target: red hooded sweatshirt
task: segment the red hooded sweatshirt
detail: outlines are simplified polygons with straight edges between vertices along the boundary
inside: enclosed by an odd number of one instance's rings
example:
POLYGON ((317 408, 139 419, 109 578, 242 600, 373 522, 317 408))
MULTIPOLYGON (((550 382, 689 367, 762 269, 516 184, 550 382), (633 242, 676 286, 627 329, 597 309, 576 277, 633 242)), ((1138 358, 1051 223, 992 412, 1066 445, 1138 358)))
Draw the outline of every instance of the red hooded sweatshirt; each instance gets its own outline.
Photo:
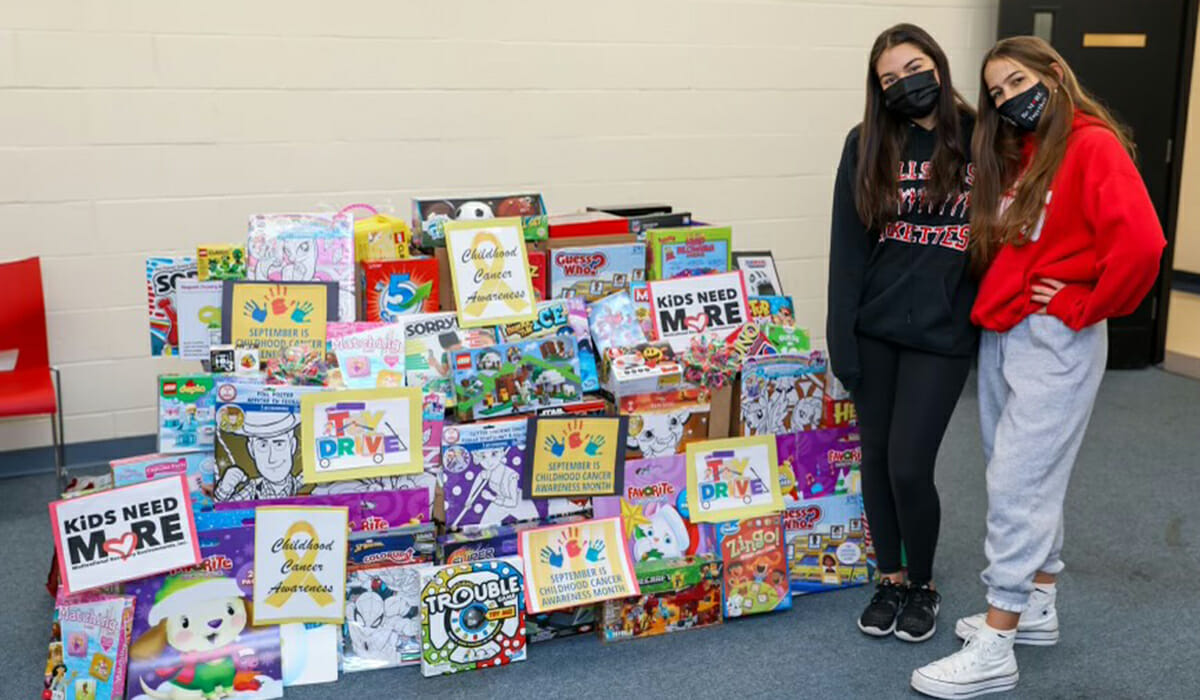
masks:
MULTIPOLYGON (((1044 277, 1067 283, 1054 295, 1046 311, 1077 331, 1105 319, 1132 313, 1150 290, 1157 275, 1165 240, 1155 211, 1139 172, 1115 135, 1099 121, 1077 112, 1064 157, 1051 185, 1043 217, 1025 245, 1003 245, 983 277, 971 316, 972 322, 990 331, 1006 332, 1040 308, 1032 299, 1031 287, 1044 277)), ((1026 163, 1036 148, 1031 134, 1024 145, 1026 163)))

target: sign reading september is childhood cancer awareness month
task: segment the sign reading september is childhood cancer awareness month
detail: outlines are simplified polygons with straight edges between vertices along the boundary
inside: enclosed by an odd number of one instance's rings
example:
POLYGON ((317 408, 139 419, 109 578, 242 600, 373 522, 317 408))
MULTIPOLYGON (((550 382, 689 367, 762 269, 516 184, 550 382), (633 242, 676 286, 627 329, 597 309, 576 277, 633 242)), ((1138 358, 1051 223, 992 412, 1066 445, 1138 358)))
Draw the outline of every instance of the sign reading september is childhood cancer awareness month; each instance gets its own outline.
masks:
POLYGON ((187 484, 183 474, 52 503, 49 507, 63 589, 68 594, 194 565, 200 560, 200 553, 187 484))
POLYGON ((317 622, 340 623, 344 620, 348 525, 348 509, 344 507, 311 507, 266 506, 255 509, 254 548, 253 623, 259 625, 286 622, 317 622))
POLYGON ((536 317, 536 305, 520 217, 446 222, 444 226, 447 255, 451 272, 459 325, 465 328, 532 320, 536 317))
POLYGON ((699 334, 728 336, 750 320, 744 276, 741 271, 653 281, 648 282, 653 324, 659 338, 667 341, 677 353, 686 350, 692 337, 699 334))
POLYGON ((517 547, 524 565, 527 608, 529 612, 536 613, 638 595, 640 593, 620 516, 551 526, 520 531, 517 547))
POLYGON ((278 357, 288 348, 295 346, 306 346, 324 353, 326 349, 326 322, 338 320, 338 286, 332 282, 295 282, 225 281, 223 290, 221 310, 222 341, 241 347, 259 347, 261 360, 278 357))
POLYGON ((525 480, 530 498, 603 496, 616 494, 622 487, 628 426, 628 416, 615 417, 553 418, 545 417, 529 422, 528 442, 533 458, 526 460, 525 480))
POLYGON ((687 445, 687 494, 689 518, 692 522, 721 522, 765 515, 783 510, 784 506, 780 489, 775 435, 763 435, 696 442, 687 445))
POLYGON ((387 388, 381 389, 309 393, 301 397, 301 427, 304 483, 313 483, 423 473, 422 422, 422 391, 415 388, 387 388))

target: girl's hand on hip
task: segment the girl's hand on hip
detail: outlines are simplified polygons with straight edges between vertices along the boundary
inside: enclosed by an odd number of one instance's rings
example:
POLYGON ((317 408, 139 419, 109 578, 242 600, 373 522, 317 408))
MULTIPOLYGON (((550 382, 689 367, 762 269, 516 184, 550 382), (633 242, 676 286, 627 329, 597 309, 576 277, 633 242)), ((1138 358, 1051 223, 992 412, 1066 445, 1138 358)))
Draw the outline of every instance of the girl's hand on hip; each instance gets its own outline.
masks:
POLYGON ((1066 286, 1066 283, 1060 281, 1047 278, 1040 278, 1040 284, 1033 284, 1031 288, 1032 294, 1031 298, 1033 302, 1041 305, 1037 313, 1042 314, 1046 314, 1048 305, 1052 299, 1060 290, 1066 286))

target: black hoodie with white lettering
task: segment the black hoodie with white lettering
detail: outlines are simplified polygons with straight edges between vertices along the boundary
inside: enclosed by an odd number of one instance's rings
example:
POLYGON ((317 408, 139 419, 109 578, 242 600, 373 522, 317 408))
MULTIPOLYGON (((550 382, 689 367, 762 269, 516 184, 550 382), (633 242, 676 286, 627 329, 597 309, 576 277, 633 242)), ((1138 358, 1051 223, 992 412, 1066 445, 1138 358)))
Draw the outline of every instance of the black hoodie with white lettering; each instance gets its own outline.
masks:
MULTIPOLYGON (((979 331, 970 323, 970 313, 978 286, 969 268, 969 191, 974 169, 969 167, 965 191, 938 203, 924 201, 925 183, 929 176, 937 134, 910 123, 899 167, 900 209, 898 217, 880 229, 867 229, 856 210, 854 193, 858 158, 859 128, 853 129, 846 139, 835 183, 832 215, 828 293, 827 341, 832 369, 847 388, 856 388, 861 374, 857 338, 860 334, 916 350, 951 356, 970 356, 975 350, 979 331)), ((969 153, 973 119, 963 124, 964 150, 969 153)))

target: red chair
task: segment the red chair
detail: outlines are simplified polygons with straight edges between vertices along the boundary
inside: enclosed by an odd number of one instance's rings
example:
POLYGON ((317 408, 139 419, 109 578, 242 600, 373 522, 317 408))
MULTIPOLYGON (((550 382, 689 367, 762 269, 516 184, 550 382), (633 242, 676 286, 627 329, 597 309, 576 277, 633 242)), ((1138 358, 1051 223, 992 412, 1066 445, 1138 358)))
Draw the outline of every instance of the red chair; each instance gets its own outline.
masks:
POLYGON ((17 352, 15 368, 10 371, 0 371, 0 418, 50 416, 57 478, 61 487, 64 475, 65 460, 61 403, 61 379, 58 369, 49 365, 45 309, 40 263, 37 257, 13 262, 0 263, 0 289, 10 290, 5 303, 0 305, 0 356, 10 357, 13 350, 17 352))

